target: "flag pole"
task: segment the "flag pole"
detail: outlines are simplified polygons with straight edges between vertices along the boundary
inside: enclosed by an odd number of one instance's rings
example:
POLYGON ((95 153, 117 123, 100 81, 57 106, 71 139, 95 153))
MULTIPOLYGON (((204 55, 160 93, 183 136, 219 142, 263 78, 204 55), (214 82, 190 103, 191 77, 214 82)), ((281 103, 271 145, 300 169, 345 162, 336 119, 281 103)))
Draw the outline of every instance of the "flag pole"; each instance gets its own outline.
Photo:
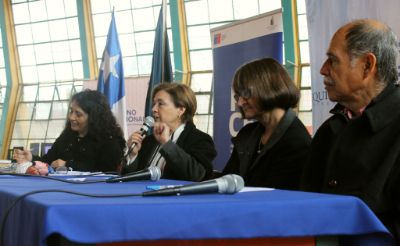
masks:
POLYGON ((165 62, 166 56, 165 52, 166 36, 166 19, 167 7, 166 0, 162 0, 162 4, 163 18, 163 22, 162 31, 163 29, 162 38, 162 60, 161 69, 162 67, 161 75, 161 79, 160 83, 163 83, 165 79, 165 62))

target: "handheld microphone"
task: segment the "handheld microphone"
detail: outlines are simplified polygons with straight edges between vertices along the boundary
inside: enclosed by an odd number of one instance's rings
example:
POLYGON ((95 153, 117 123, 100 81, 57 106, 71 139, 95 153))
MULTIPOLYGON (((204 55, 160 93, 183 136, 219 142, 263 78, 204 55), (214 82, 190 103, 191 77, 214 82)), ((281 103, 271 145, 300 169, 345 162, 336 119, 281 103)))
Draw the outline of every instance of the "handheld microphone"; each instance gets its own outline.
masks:
POLYGON ((234 174, 230 174, 219 178, 211 180, 198 183, 181 186, 171 188, 167 188, 158 190, 147 191, 142 193, 142 196, 161 196, 174 195, 191 194, 214 193, 233 194, 241 190, 244 186, 244 181, 242 177, 234 174))
MULTIPOLYGON (((152 128, 154 124, 154 120, 153 117, 149 116, 147 116, 144 120, 142 127, 140 129, 140 135, 142 136, 146 135, 150 128, 152 128)), ((131 153, 136 145, 136 143, 133 143, 129 148, 125 156, 125 158, 131 153)))
POLYGON ((106 183, 127 182, 128 181, 147 180, 151 180, 156 181, 160 179, 161 175, 161 170, 157 167, 153 166, 143 170, 136 172, 129 173, 126 175, 119 177, 113 177, 106 180, 106 183))

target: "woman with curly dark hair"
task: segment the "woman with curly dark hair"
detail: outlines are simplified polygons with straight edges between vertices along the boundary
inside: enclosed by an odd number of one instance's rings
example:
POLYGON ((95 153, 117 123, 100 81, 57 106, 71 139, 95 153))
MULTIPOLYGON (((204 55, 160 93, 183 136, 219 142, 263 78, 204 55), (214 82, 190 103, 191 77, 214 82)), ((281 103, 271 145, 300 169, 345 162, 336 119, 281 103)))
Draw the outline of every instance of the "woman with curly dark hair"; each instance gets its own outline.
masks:
MULTIPOLYGON (((70 102, 70 108, 66 125, 62 133, 56 140, 47 154, 43 156, 40 160, 49 164, 55 169, 62 167, 70 167, 74 170, 95 172, 96 171, 117 171, 123 157, 123 153, 125 146, 125 142, 122 131, 111 111, 106 97, 98 91, 84 90, 73 95, 70 102)), ((29 150, 19 154, 25 155, 28 160, 32 160, 32 155, 29 150)))

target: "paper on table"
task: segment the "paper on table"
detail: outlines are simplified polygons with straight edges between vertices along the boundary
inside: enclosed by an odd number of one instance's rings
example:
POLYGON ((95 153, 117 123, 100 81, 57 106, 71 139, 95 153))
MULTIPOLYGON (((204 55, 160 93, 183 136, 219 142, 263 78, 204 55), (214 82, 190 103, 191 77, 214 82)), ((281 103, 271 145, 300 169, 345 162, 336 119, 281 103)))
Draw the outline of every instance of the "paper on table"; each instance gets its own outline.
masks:
POLYGON ((69 172, 61 173, 62 172, 58 173, 57 172, 55 173, 49 174, 49 176, 71 176, 69 175, 73 176, 86 175, 96 176, 99 175, 103 175, 103 173, 101 172, 90 172, 74 171, 67 171, 69 172))
POLYGON ((240 191, 238 192, 249 192, 264 191, 271 191, 275 189, 273 188, 257 187, 245 187, 240 191))

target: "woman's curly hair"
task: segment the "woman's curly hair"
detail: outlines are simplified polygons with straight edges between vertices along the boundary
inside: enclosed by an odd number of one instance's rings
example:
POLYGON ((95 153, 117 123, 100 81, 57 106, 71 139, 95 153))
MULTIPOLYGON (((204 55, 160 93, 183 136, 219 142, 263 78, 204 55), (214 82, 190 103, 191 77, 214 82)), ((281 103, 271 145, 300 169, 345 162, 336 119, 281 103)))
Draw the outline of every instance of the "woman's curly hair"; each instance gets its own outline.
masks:
MULTIPOLYGON (((122 129, 118 124, 111 110, 107 99, 101 92, 87 89, 73 95, 70 102, 76 102, 81 109, 88 114, 88 134, 96 139, 100 145, 104 140, 112 137, 118 139, 122 150, 125 148, 125 141, 122 129)), ((68 118, 64 131, 71 131, 71 123, 68 118)))

